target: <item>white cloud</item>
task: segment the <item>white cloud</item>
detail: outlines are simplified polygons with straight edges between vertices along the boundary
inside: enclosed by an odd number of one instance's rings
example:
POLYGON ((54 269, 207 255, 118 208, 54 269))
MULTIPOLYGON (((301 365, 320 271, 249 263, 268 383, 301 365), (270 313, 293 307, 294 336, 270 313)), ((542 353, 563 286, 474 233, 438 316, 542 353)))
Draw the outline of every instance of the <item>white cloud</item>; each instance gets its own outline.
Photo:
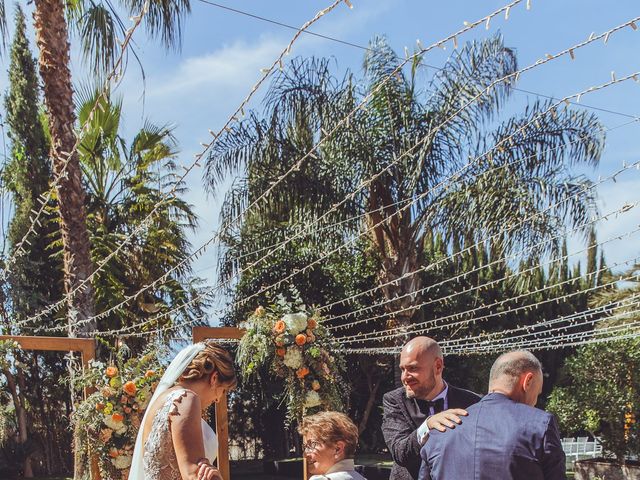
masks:
MULTIPOLYGON (((284 47, 283 42, 273 39, 262 39, 255 44, 248 44, 242 41, 238 41, 219 50, 200 56, 187 58, 181 62, 176 71, 155 80, 148 93, 150 99, 155 100, 159 97, 181 97, 196 92, 200 95, 206 94, 208 89, 229 88, 239 91, 246 92, 249 87, 249 83, 257 81, 260 74, 259 70, 270 65, 284 47)), ((215 95, 223 95, 221 90, 208 93, 215 95)))

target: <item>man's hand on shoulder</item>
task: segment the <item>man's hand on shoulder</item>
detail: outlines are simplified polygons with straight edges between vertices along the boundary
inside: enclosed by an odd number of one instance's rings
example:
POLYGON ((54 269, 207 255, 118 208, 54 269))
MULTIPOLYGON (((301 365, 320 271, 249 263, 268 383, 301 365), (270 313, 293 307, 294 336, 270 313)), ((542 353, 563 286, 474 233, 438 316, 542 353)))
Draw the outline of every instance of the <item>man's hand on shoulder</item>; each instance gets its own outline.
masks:
POLYGON ((427 426, 430 430, 435 429, 441 432, 445 432, 448 429, 454 429, 456 425, 462 423, 461 417, 469 415, 465 409, 449 409, 429 417, 426 421, 427 422, 427 426))

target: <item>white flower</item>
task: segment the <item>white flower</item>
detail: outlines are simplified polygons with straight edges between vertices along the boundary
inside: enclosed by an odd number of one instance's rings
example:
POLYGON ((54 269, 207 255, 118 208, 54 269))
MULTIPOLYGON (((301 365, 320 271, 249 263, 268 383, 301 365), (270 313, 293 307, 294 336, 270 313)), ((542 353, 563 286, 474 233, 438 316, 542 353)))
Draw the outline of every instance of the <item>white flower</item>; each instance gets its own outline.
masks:
POLYGON ((130 467, 132 463, 132 455, 128 454, 122 454, 111 460, 113 464, 114 464, 115 468, 120 470, 125 469, 130 467))
POLYGON ((123 422, 114 421, 111 415, 105 415, 103 419, 103 423, 108 427, 112 429, 117 435, 121 435, 125 433, 127 429, 123 422))
POLYGON ((299 369, 302 365, 303 359, 301 351, 297 348, 289 348, 286 352, 283 361, 286 366, 292 369, 299 369))
POLYGON ((319 395, 316 391, 311 390, 307 392, 305 399, 304 406, 306 408, 311 408, 317 406, 321 404, 321 399, 319 395))
POLYGON ((291 334, 295 334, 299 333, 307 328, 307 315, 302 312, 292 314, 288 314, 283 316, 283 320, 287 326, 288 329, 291 334))

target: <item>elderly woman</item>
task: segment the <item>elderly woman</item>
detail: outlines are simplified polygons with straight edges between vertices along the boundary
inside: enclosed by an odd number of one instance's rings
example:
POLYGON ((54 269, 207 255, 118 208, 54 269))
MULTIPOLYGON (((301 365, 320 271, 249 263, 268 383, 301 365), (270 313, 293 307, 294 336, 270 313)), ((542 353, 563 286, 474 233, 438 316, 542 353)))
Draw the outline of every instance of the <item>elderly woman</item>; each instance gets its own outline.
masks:
POLYGON ((340 412, 322 412, 317 414, 305 417, 299 430, 304 439, 304 453, 310 473, 314 475, 308 480, 321 480, 325 479, 338 480, 367 480, 355 471, 353 458, 358 442, 358 430, 350 418, 340 412))

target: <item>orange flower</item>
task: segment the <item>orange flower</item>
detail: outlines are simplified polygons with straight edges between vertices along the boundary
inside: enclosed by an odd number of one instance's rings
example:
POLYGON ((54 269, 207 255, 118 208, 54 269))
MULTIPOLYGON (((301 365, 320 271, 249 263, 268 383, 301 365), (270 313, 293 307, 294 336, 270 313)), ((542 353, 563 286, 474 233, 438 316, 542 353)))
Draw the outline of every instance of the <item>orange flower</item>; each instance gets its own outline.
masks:
POLYGON ((310 372, 308 368, 306 367, 300 367, 296 372, 297 377, 300 379, 302 379, 307 376, 310 372))
POLYGON ((281 357, 284 357, 286 353, 286 349, 282 347, 280 347, 276 349, 276 354, 281 357))
POLYGON ((117 368, 113 366, 110 366, 106 368, 106 372, 105 372, 107 377, 111 378, 115 377, 118 373, 118 369, 117 368))
POLYGON ((152 370, 147 370, 145 374, 145 378, 149 378, 155 375, 155 372, 152 370))
POLYGON ((316 391, 320 390, 321 387, 319 382, 318 380, 314 380, 311 386, 314 391, 316 391))
POLYGON ((307 339, 306 335, 302 334, 298 334, 295 338, 295 343, 299 346, 301 346, 305 344, 307 339))
POLYGON ((129 381, 125 383, 123 387, 123 391, 130 396, 134 396, 136 393, 137 389, 135 384, 133 381, 129 381))
POLYGON ((317 327, 317 321, 313 318, 309 318, 308 321, 307 325, 309 329, 313 329, 317 327))
POLYGON ((286 329, 286 325, 284 321, 282 320, 280 320, 276 322, 274 327, 274 331, 279 334, 284 332, 286 329))
POLYGON ((111 417, 114 422, 121 422, 124 420, 124 416, 122 414, 118 413, 113 413, 111 417))
POLYGON ((118 449, 114 448, 111 448, 109 451, 109 456, 113 458, 117 458, 119 456, 119 452, 118 449))
POLYGON ((314 334, 309 330, 307 332, 307 342, 312 343, 310 342, 314 342, 316 338, 314 334))

